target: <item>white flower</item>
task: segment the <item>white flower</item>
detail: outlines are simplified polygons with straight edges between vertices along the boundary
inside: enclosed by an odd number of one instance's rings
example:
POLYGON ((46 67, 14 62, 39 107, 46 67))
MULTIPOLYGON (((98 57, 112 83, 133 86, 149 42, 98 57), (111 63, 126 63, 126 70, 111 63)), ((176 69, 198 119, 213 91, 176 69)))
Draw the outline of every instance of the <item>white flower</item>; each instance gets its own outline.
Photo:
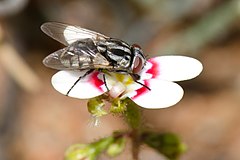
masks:
MULTIPOLYGON (((73 88, 68 95, 68 96, 81 99, 87 99, 95 97, 100 95, 108 91, 110 97, 123 99, 128 97, 134 101, 135 103, 144 108, 163 108, 171 106, 175 104, 181 100, 183 95, 183 91, 182 87, 178 85, 175 81, 181 81, 191 79, 197 76, 201 73, 203 67, 201 63, 196 59, 184 56, 161 56, 149 59, 144 67, 140 73, 140 79, 139 81, 141 84, 134 82, 130 75, 113 72, 104 72, 95 71, 81 79, 73 88), (103 78, 105 75, 105 83, 103 78)), ((79 77, 84 75, 85 71, 58 71, 52 78, 52 84, 54 88, 62 94, 66 94, 79 77)))

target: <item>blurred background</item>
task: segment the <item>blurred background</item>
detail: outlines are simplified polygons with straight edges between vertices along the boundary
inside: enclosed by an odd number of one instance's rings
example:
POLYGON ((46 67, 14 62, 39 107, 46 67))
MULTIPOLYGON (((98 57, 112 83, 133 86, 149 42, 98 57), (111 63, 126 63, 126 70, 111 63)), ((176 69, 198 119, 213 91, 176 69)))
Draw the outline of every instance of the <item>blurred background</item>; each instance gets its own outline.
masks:
MULTIPOLYGON (((87 110, 86 101, 70 98, 60 94, 51 87, 50 81, 51 77, 56 71, 43 66, 42 59, 52 52, 59 49, 63 46, 45 35, 40 30, 40 25, 45 22, 50 21, 62 22, 77 25, 94 30, 109 36, 121 39, 130 43, 138 43, 149 57, 162 55, 175 54, 191 56, 200 60, 204 66, 203 73, 194 80, 181 82, 185 92, 184 99, 174 106, 166 109, 152 110, 142 109, 147 125, 160 132, 173 132, 179 135, 188 147, 188 151, 181 156, 180 160, 240 160, 240 39, 240 0, 234 0, 99 0, 1 0, 0 5, 0 133, 0 160, 54 160, 63 159, 63 155, 66 148, 73 143, 87 143, 111 134, 115 130, 128 128, 120 117, 108 115, 100 120, 99 126, 95 127, 91 124, 93 120, 87 110)), ((140 156, 142 160, 148 159, 156 160, 165 158, 144 146, 140 156)), ((130 159, 130 155, 126 154, 117 159, 130 159)), ((110 159, 104 156, 100 159, 110 159)))

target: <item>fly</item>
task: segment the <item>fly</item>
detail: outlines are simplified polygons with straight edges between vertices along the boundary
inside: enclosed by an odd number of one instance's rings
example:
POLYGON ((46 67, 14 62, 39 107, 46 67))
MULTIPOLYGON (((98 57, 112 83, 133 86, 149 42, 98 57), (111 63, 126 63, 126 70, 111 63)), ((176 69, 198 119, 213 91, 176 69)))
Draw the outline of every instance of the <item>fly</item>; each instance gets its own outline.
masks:
POLYGON ((69 90, 66 95, 68 95, 74 86, 85 76, 89 74, 95 70, 101 71, 105 70, 111 72, 116 72, 124 74, 128 74, 132 76, 133 80, 137 83, 142 85, 150 90, 150 88, 141 83, 137 81, 140 77, 139 74, 146 62, 146 59, 140 47, 136 44, 130 45, 123 41, 118 39, 108 37, 102 34, 77 26, 60 23, 52 22, 48 22, 41 25, 41 30, 47 35, 65 45, 66 47, 56 51, 47 56, 43 61, 44 65, 50 68, 61 70, 87 70, 87 72, 77 80, 69 90))

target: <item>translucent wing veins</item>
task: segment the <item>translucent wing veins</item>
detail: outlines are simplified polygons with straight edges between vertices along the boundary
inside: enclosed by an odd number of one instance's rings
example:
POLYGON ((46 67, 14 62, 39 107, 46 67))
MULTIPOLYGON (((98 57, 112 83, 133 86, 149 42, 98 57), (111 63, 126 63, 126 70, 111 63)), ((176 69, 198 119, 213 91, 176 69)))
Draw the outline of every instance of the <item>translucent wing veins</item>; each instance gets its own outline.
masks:
POLYGON ((67 46, 68 45, 78 40, 86 39, 89 38, 95 40, 104 40, 110 38, 102 34, 86 29, 82 28, 78 26, 63 24, 64 23, 50 22, 46 22, 48 23, 44 23, 41 27, 41 30, 46 34, 54 39, 67 46))

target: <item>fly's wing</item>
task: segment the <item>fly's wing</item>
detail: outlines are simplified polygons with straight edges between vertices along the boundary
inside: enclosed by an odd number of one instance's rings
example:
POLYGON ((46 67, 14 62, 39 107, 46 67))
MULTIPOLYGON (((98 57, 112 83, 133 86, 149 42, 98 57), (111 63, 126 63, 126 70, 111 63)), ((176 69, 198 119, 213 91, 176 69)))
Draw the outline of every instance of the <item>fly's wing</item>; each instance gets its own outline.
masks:
POLYGON ((46 22, 48 23, 44 23, 41 27, 41 30, 46 34, 54 39, 67 46, 78 40, 86 39, 89 38, 95 40, 104 40, 110 38, 106 36, 96 32, 86 29, 82 28, 78 26, 63 24, 64 23, 50 22, 46 22))
POLYGON ((43 63, 45 66, 51 68, 59 70, 68 70, 71 68, 67 67, 66 62, 64 63, 61 59, 61 55, 65 53, 66 54, 67 47, 62 49, 61 49, 54 52, 49 55, 48 56, 44 58, 43 63))
POLYGON ((44 65, 50 68, 56 69, 59 70, 79 70, 92 69, 101 68, 106 69, 110 67, 108 60, 98 52, 97 48, 92 40, 93 39, 82 39, 84 40, 79 40, 69 45, 69 46, 59 50, 47 56, 43 61, 44 65))

